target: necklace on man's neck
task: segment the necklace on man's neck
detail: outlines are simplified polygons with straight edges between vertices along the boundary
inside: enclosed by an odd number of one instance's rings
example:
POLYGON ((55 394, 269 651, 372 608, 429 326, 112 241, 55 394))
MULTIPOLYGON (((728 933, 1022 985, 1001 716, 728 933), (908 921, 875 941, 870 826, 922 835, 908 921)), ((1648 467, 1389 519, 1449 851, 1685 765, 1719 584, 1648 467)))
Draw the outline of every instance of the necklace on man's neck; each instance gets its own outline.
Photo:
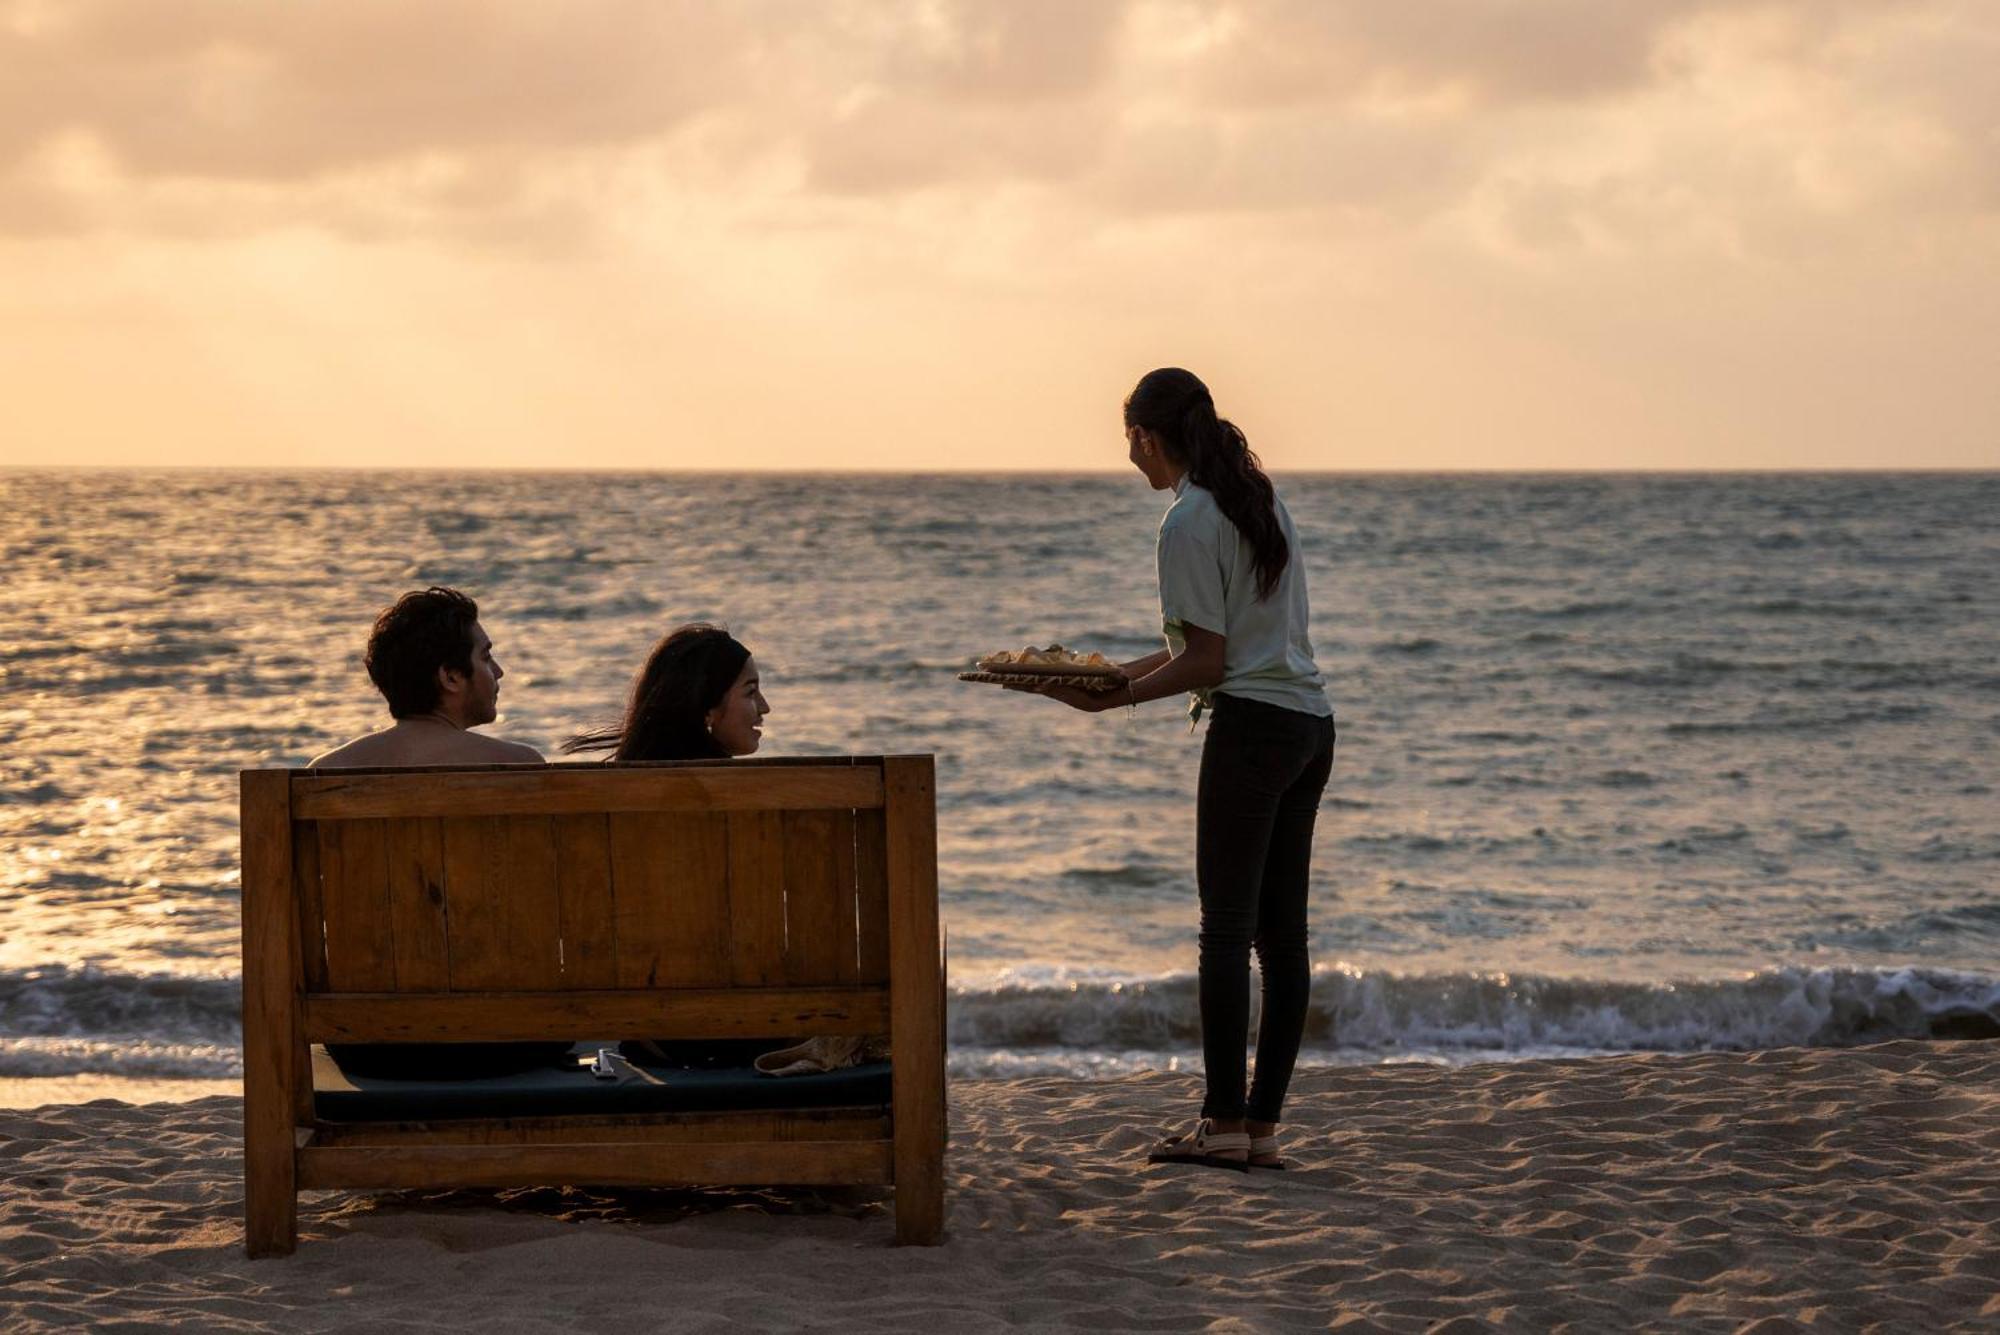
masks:
POLYGON ((440 712, 435 710, 420 715, 412 716, 405 721, 412 722, 428 722, 438 724, 456 731, 465 731, 464 727, 440 712))

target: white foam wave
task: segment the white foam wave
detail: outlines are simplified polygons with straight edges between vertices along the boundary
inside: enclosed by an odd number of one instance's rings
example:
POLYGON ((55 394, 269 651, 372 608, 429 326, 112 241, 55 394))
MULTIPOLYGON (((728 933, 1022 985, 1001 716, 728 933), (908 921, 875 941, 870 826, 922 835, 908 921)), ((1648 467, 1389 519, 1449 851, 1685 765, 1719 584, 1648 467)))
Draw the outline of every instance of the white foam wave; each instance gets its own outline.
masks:
POLYGON ((237 1047, 202 1044, 155 1043, 142 1040, 96 1040, 68 1037, 0 1038, 0 1077, 53 1077, 94 1074, 153 1079, 234 1078, 242 1075, 241 1053, 237 1047))
MULTIPOLYGON (((1778 968, 1734 979, 1657 983, 1473 973, 1402 974, 1337 967, 1318 971, 1304 1039, 1310 1054, 1344 1063, 1414 1058, 1444 1061, 1591 1052, 1838 1046, 1889 1039, 2000 1036, 2000 978, 1943 969, 1778 968)), ((232 1077, 240 1074, 237 980, 50 966, 0 972, 0 1077, 100 1073, 145 1077, 232 1077)), ((1188 975, 1119 979, 1024 968, 994 985, 954 990, 948 1020, 952 1072, 965 1079, 1052 1074, 1092 1078, 1199 1063, 1200 1033, 1196 980, 1188 975)))
MULTIPOLYGON (((1786 1046, 1836 1046, 1895 1038, 1969 1036, 2000 1031, 2000 979, 1947 970, 1786 967, 1735 979, 1650 983, 1495 974, 1403 974, 1326 969, 1317 976, 1305 1037, 1309 1044, 1364 1050, 1521 1052, 1740 1049, 1786 1046)), ((949 1023, 954 1048, 1168 1049, 1199 1044, 1199 1020, 1195 979, 1180 976, 1131 982, 1006 987, 955 994, 949 1023)))

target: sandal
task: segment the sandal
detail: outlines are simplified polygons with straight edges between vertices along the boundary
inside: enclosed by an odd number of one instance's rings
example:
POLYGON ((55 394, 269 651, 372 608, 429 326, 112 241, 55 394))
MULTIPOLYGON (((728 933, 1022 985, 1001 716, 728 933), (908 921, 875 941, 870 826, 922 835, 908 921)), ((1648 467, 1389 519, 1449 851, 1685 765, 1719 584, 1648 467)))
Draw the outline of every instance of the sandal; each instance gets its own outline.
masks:
POLYGON ((1247 1165, 1250 1169, 1262 1171, 1289 1171, 1290 1165, 1279 1156, 1278 1138, 1276 1132, 1266 1136, 1254 1136, 1250 1137, 1247 1165), (1269 1162, 1258 1162, 1258 1158, 1266 1158, 1269 1162))
POLYGON ((1169 1137, 1159 1142, 1149 1154, 1146 1162, 1156 1164, 1185 1163, 1247 1172, 1251 1140, 1246 1132, 1223 1133, 1211 1132, 1209 1119, 1202 1118, 1189 1133, 1169 1137))

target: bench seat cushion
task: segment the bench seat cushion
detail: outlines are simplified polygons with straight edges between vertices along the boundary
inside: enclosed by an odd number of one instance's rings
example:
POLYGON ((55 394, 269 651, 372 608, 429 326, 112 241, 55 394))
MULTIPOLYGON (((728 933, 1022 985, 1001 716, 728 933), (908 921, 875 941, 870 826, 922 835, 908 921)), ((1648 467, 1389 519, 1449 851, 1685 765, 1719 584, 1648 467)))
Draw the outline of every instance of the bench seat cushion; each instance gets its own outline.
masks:
POLYGON ((696 1112, 888 1106, 891 1101, 890 1063, 878 1062, 825 1073, 782 1077, 765 1076, 749 1069, 629 1069, 617 1079, 596 1079, 582 1062, 505 1076, 455 1080, 398 1080, 348 1075, 319 1046, 312 1049, 315 1115, 330 1122, 416 1121, 549 1115, 696 1112))

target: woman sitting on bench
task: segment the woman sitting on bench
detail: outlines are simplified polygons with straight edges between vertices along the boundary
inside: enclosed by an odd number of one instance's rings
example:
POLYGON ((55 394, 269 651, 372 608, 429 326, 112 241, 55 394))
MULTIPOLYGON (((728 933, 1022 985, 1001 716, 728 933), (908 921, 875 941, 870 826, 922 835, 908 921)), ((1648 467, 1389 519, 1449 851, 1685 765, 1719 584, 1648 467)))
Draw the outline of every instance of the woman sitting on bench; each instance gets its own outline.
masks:
MULTIPOLYGON (((609 760, 622 762, 729 759, 753 754, 761 744, 761 720, 770 713, 751 652, 724 629, 695 622, 673 630, 654 647, 634 684, 624 717, 618 725, 582 733, 561 744, 564 753, 610 750, 609 760)), ((745 1067, 770 1050, 790 1046, 791 1040, 756 1039, 629 1040, 622 1045, 627 1055, 650 1063, 692 1067, 745 1067)))

